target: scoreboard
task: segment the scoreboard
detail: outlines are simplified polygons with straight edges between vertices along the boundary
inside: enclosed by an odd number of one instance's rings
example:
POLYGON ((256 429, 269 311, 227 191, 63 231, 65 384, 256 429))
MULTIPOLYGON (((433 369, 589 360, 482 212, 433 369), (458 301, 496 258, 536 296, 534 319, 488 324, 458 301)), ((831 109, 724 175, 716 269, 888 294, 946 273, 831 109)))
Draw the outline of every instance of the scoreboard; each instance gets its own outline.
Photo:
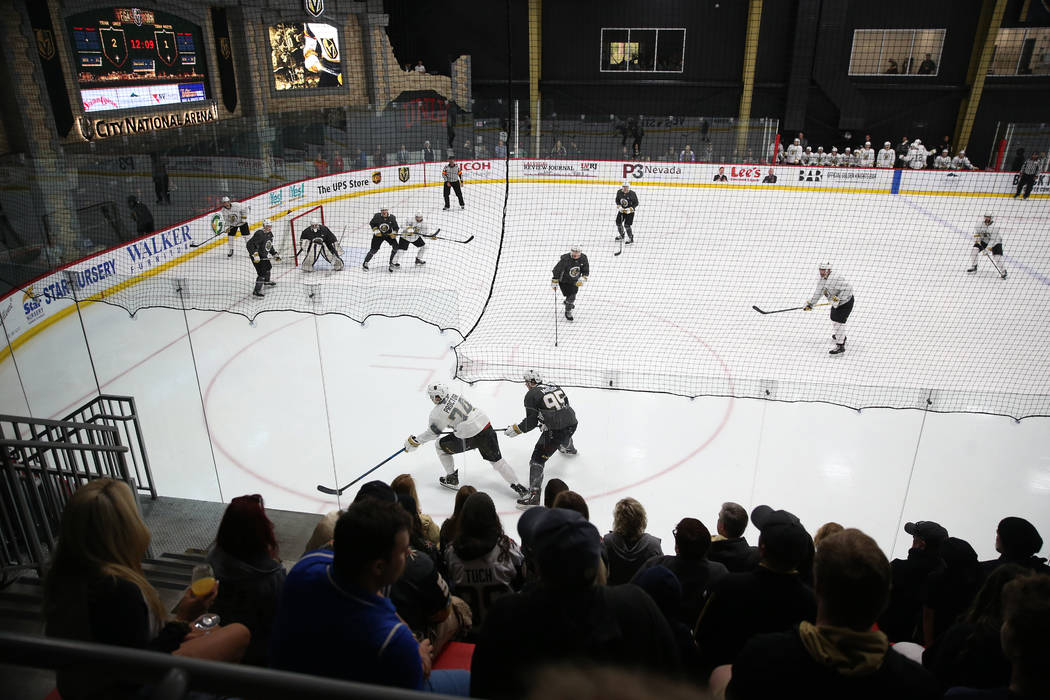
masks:
POLYGON ((73 60, 85 112, 169 105, 208 100, 208 93, 201 27, 174 15, 154 10, 135 8, 103 8, 68 16, 66 22, 73 48, 73 60))

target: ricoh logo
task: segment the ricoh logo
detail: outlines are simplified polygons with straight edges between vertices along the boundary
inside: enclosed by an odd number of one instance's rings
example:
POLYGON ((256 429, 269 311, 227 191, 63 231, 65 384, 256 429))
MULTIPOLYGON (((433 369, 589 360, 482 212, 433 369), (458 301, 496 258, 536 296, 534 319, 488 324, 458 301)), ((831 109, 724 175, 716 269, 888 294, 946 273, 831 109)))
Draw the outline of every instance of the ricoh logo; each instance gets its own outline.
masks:
POLYGON ((491 163, 487 161, 468 161, 460 164, 461 168, 466 171, 474 171, 491 170, 491 163))
POLYGON ((631 176, 638 179, 643 178, 646 174, 655 175, 680 175, 682 171, 679 166, 649 165, 641 163, 625 163, 623 166, 623 177, 631 176))

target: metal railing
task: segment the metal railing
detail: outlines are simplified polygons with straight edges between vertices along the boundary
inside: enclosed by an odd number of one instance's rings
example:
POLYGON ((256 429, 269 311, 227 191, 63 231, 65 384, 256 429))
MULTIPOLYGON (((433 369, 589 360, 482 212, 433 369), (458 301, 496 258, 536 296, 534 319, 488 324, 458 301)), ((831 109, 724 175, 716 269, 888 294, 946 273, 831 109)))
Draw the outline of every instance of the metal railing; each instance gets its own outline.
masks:
MULTIPOLYGON (((56 670, 90 668, 93 675, 118 679, 123 682, 147 685, 153 689, 150 697, 178 700, 191 690, 256 700, 285 700, 291 697, 301 700, 332 700, 336 698, 356 698, 362 700, 417 700, 425 695, 415 691, 337 680, 302 674, 181 657, 165 654, 84 642, 0 632, 0 656, 5 664, 56 670)), ((450 696, 426 693, 427 698, 446 698, 450 696)))
POLYGON ((56 542, 64 507, 79 486, 96 478, 107 477, 124 481, 136 490, 134 474, 129 468, 125 456, 130 450, 121 443, 120 429, 111 425, 0 415, 0 558, 0 572, 6 581, 13 572, 34 569, 41 575, 56 542))
POLYGON ((118 429, 121 437, 120 443, 129 448, 128 455, 135 483, 132 487, 144 494, 149 494, 151 499, 157 499, 157 494, 150 466, 134 397, 102 394, 66 415, 62 420, 82 423, 107 425, 118 429))

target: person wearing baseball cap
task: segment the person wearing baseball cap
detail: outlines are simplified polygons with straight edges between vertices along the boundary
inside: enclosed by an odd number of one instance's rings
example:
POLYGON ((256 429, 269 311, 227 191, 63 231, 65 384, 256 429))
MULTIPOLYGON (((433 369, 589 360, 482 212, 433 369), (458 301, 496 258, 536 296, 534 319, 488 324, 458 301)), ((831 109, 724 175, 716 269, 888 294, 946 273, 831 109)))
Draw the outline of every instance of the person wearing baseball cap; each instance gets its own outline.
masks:
POLYGON ((933 521, 906 522, 903 530, 913 538, 906 559, 894 559, 891 563, 893 582, 889 604, 879 620, 879 626, 892 642, 908 642, 923 643, 921 613, 930 574, 943 568, 944 562, 940 554, 940 548, 948 540, 949 534, 945 527, 933 521))
POLYGON ((552 663, 588 663, 630 667, 662 675, 678 673, 680 666, 679 653, 669 625, 653 599, 636 586, 607 587, 596 583, 601 566, 601 539, 597 528, 576 511, 560 508, 531 507, 517 522, 527 567, 533 567, 538 577, 536 585, 522 592, 498 598, 489 609, 477 641, 471 665, 471 696, 491 698, 516 697, 526 694, 540 668, 552 663))

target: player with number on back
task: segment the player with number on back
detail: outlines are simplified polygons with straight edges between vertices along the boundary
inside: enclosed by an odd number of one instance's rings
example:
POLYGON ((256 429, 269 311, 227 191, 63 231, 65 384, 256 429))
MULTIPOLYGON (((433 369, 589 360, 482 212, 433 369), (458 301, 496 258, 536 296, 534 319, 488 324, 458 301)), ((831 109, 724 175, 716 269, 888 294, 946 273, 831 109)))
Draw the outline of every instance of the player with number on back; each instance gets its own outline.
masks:
POLYGON ((589 272, 589 263, 580 246, 574 245, 569 253, 563 254, 552 271, 552 289, 560 288, 564 296, 565 316, 567 320, 574 321, 572 313, 574 308, 576 295, 583 282, 588 280, 589 272))
POLYGON ((310 225, 303 232, 300 238, 300 247, 303 252, 303 262, 301 268, 304 272, 312 272, 318 259, 322 257, 332 265, 333 270, 338 271, 342 270, 344 266, 342 258, 343 251, 339 247, 338 242, 332 231, 317 218, 311 218, 310 225))
POLYGON ((248 222, 249 212, 249 205, 239 202, 232 202, 228 196, 224 196, 219 212, 227 239, 228 258, 234 256, 233 239, 238 233, 244 237, 251 235, 248 222))
POLYGON ((812 296, 802 308, 806 311, 812 310, 813 306, 823 295, 833 304, 830 313, 833 329, 832 339, 837 346, 828 352, 832 355, 837 355, 844 352, 846 338, 844 327, 847 320, 853 309, 854 303, 854 297, 851 285, 840 274, 832 273, 831 262, 822 262, 819 268, 820 280, 812 296))
POLYGON ((427 393, 436 406, 430 414, 428 428, 417 436, 412 434, 406 439, 404 447, 406 452, 411 452, 422 444, 441 436, 436 445, 439 460, 445 472, 445 476, 439 477, 439 483, 449 489, 458 490, 460 484, 452 455, 476 449, 506 481, 518 496, 523 497, 529 492, 522 484, 518 483, 513 471, 501 454, 497 437, 486 414, 474 406, 463 396, 453 393, 443 384, 438 383, 427 386, 427 393))
POLYGON ((263 286, 275 286, 276 282, 270 281, 270 276, 272 265, 268 258, 271 257, 276 261, 280 262, 281 258, 272 245, 273 237, 271 221, 267 219, 262 222, 261 228, 253 234, 246 244, 247 249, 257 274, 253 295, 257 297, 263 297, 262 290, 263 286))
POLYGON ((405 227, 401 233, 399 241, 392 258, 392 267, 399 267, 396 258, 400 251, 407 250, 410 244, 417 247, 415 262, 417 266, 425 265, 424 257, 425 242, 422 237, 434 237, 428 232, 428 228, 421 213, 416 213, 413 219, 405 227))
POLYGON ((1002 238, 997 226, 993 224, 993 217, 992 213, 986 213, 982 223, 976 227, 973 236, 975 240, 971 254, 971 265, 966 272, 976 272, 978 255, 982 252, 991 253, 991 261, 1002 279, 1008 277, 1003 254, 1002 238))
POLYGON ((517 501, 519 508, 526 509, 540 505, 540 494, 543 484, 543 474, 546 462, 556 449, 564 454, 577 455, 572 437, 577 427, 577 418, 563 390, 557 385, 546 383, 536 370, 527 370, 524 374, 525 385, 528 389, 524 401, 526 416, 520 423, 509 426, 505 431, 505 435, 512 437, 528 432, 539 425, 541 433, 530 459, 530 481, 528 493, 517 501))
POLYGON ((623 240, 626 234, 626 244, 632 244, 634 240, 632 228, 635 210, 638 205, 638 198, 636 194, 630 187, 628 182, 624 181, 614 200, 618 209, 616 224, 619 234, 615 240, 623 240))
POLYGON ((362 265, 364 270, 369 270, 368 264, 371 259, 380 248, 385 241, 392 247, 388 269, 391 273, 400 265, 394 261, 398 251, 398 242, 397 238, 399 227, 395 216, 390 214, 388 208, 384 206, 379 212, 373 216, 369 223, 373 236, 369 251, 366 255, 362 265))

